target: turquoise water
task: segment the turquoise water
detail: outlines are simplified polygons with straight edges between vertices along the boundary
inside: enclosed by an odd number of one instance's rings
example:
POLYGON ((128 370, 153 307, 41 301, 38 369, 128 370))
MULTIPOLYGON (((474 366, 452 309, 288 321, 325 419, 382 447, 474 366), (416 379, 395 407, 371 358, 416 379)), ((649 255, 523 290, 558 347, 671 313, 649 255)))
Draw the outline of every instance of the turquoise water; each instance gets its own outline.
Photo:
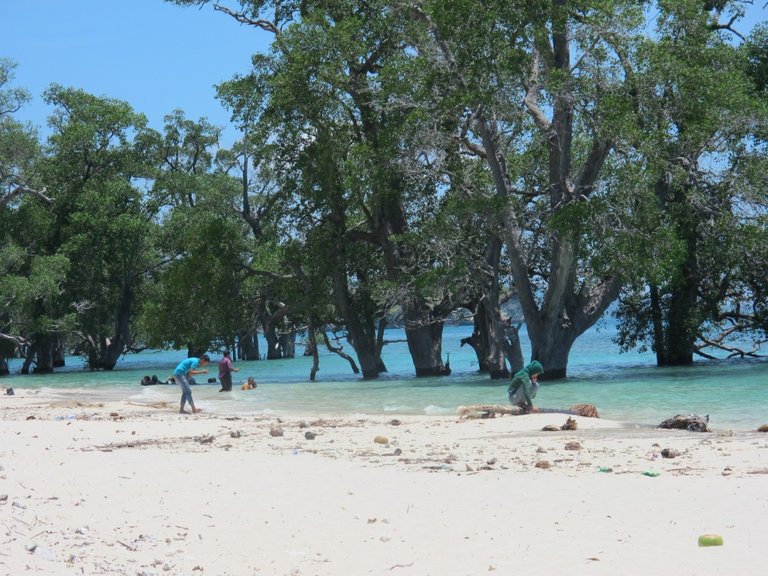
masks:
MULTIPOLYGON (((255 414, 347 416, 359 415, 432 414, 453 418, 459 405, 506 403, 506 382, 494 382, 479 374, 473 352, 467 347, 460 347, 460 339, 471 334, 471 327, 446 327, 443 352, 450 355, 452 375, 442 378, 415 379, 406 343, 389 344, 383 352, 389 372, 376 381, 365 381, 351 373, 348 363, 335 355, 323 352, 316 382, 309 382, 311 358, 301 356, 291 360, 236 362, 241 371, 235 374, 235 389, 231 394, 219 393, 219 385, 199 384, 193 388, 196 405, 209 411, 235 415, 255 414), (253 391, 239 391, 239 384, 252 374, 260 385, 253 391)), ((652 426, 677 413, 709 414, 712 429, 750 430, 768 422, 768 359, 700 361, 690 368, 656 368, 652 353, 620 353, 611 339, 616 330, 610 326, 588 331, 576 342, 569 363, 569 379, 541 385, 536 404, 542 407, 564 408, 576 403, 595 404, 602 417, 652 426)), ((67 368, 48 376, 18 375, 21 362, 15 359, 10 365, 12 375, 0 380, 0 386, 21 389, 43 389, 48 393, 85 401, 122 400, 141 402, 178 401, 179 393, 175 386, 139 386, 141 376, 155 374, 165 380, 185 354, 178 351, 150 351, 124 357, 113 372, 87 372, 78 358, 67 358, 67 368)), ((387 340, 398 340, 405 337, 400 330, 389 330, 387 340)), ((217 376, 214 364, 210 376, 217 376)))

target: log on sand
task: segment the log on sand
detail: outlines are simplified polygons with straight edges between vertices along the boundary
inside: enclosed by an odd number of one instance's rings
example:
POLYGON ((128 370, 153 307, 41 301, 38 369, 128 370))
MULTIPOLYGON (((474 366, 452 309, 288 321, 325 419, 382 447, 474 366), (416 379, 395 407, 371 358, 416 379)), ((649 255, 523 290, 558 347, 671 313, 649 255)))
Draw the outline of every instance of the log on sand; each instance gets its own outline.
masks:
MULTIPOLYGON (((457 411, 459 419, 484 418, 495 417, 496 414, 507 415, 521 415, 529 413, 518 406, 512 405, 470 405, 468 406, 458 406, 457 411)), ((588 417, 599 418, 598 412, 595 406, 590 404, 575 404, 568 409, 548 408, 541 408, 537 409, 537 413, 558 413, 588 417)))

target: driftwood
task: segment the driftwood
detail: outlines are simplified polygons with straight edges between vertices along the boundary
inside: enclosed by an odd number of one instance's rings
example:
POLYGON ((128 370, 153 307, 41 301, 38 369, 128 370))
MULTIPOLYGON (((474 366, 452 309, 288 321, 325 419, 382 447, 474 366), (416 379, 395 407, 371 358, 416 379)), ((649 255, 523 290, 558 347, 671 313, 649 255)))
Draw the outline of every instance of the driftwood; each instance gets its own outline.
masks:
MULTIPOLYGON (((471 405, 467 406, 458 406, 457 411, 459 419, 488 418, 493 417, 497 414, 508 415, 518 415, 527 414, 527 411, 515 405, 471 405)), ((597 410, 595 406, 590 404, 575 404, 568 409, 548 408, 538 408, 537 413, 556 413, 582 416, 587 417, 599 418, 597 410)))
POLYGON ((578 415, 583 416, 581 417, 599 418, 599 415, 596 407, 592 404, 588 404, 580 403, 581 404, 576 404, 570 407, 570 410, 574 411, 578 415))
POLYGON ((696 432, 709 432, 708 424, 710 415, 702 416, 695 414, 678 414, 660 423, 658 428, 669 429, 681 429, 696 432))

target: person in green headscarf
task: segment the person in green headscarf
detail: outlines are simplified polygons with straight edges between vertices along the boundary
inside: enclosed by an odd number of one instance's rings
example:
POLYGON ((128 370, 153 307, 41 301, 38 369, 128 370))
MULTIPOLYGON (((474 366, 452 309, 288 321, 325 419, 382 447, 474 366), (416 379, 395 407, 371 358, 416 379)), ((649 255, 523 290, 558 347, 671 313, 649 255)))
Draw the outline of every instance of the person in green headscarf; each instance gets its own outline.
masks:
POLYGON ((536 395, 538 390, 538 375, 544 372, 542 364, 535 360, 513 375, 508 390, 508 394, 510 403, 524 409, 527 412, 536 412, 537 410, 533 404, 533 399, 536 395))

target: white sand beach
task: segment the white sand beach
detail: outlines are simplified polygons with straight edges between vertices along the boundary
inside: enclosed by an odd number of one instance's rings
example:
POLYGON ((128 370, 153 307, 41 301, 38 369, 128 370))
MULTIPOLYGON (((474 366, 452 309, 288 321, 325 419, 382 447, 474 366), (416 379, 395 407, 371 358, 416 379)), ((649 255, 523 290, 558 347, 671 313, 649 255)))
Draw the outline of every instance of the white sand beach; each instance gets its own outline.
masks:
POLYGON ((565 414, 539 414, 470 420, 442 417, 393 416, 350 419, 178 414, 177 405, 161 404, 63 402, 18 389, 15 396, 0 396, 0 574, 233 575, 428 575, 531 574, 648 575, 763 574, 768 560, 768 434, 719 430, 703 433, 630 427, 608 420, 576 417, 577 430, 542 432, 544 425, 563 425, 565 414), (723 536, 723 546, 699 547, 698 537, 711 532, 723 536), (664 448, 678 452, 672 459, 661 456, 664 448))

